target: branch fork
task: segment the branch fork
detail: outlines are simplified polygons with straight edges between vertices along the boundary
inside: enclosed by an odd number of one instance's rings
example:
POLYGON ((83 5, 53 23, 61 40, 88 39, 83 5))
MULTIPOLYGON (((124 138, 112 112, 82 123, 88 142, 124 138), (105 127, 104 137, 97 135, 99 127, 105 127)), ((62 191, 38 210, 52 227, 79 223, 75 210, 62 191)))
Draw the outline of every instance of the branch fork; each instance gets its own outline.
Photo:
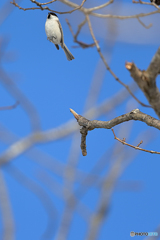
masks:
POLYGON ((151 126, 160 130, 160 120, 158 120, 142 112, 138 109, 135 109, 130 112, 117 117, 109 121, 108 121, 88 120, 88 119, 82 116, 77 113, 72 109, 70 109, 71 112, 76 119, 78 123, 81 128, 80 130, 81 136, 81 147, 82 155, 85 156, 87 155, 86 144, 86 137, 88 133, 88 131, 94 130, 96 128, 112 129, 113 135, 114 133, 114 138, 123 144, 139 150, 147 152, 152 153, 160 154, 160 152, 158 152, 150 150, 146 150, 139 147, 142 143, 142 141, 136 146, 126 143, 126 139, 125 138, 121 140, 122 139, 117 138, 114 132, 113 127, 127 121, 133 120, 137 120, 145 123, 149 126, 151 126))

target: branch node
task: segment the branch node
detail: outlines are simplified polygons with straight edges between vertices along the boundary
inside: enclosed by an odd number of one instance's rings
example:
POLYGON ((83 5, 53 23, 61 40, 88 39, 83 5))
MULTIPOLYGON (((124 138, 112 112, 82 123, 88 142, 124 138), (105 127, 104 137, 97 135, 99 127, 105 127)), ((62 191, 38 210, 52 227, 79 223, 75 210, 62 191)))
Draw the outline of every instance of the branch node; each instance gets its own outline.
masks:
POLYGON ((140 112, 140 110, 138 108, 133 110, 130 112, 130 114, 134 114, 140 112))

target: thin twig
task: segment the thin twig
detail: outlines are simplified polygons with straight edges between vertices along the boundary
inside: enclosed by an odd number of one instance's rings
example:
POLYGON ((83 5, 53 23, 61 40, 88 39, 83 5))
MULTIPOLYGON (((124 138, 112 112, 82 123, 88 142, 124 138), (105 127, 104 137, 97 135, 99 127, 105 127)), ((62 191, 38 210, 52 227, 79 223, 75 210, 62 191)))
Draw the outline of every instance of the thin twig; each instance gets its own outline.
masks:
POLYGON ((69 11, 63 12, 55 11, 54 9, 54 11, 47 6, 43 7, 41 6, 44 5, 50 4, 52 3, 56 1, 58 0, 56 0, 54 1, 54 0, 47 3, 42 3, 42 4, 34 0, 31 0, 31 2, 36 4, 38 7, 39 8, 34 7, 30 8, 24 8, 18 5, 15 1, 15 0, 12 1, 14 2, 9 2, 12 4, 17 7, 21 10, 27 11, 28 10, 47 10, 55 13, 62 14, 66 14, 71 13, 77 10, 81 9, 84 4, 86 0, 83 0, 81 4, 82 5, 78 5, 73 9, 69 11))
POLYGON ((82 28, 85 24, 86 24, 87 20, 85 17, 84 21, 81 22, 78 26, 77 32, 76 32, 75 37, 77 40, 78 35, 79 35, 82 28))
POLYGON ((132 145, 128 143, 126 143, 124 139, 122 140, 120 139, 116 136, 114 131, 112 127, 111 131, 112 130, 114 136, 114 140, 115 139, 122 143, 123 144, 138 150, 150 153, 155 154, 160 154, 160 152, 155 151, 151 150, 147 150, 139 147, 140 145, 140 143, 141 145, 143 141, 142 141, 136 146, 132 145))
POLYGON ((152 107, 155 111, 159 118, 160 118, 160 107, 159 109, 160 103, 160 92, 158 87, 157 86, 156 82, 156 78, 159 74, 160 70, 160 46, 157 51, 153 57, 151 61, 147 70, 142 70, 138 69, 136 65, 134 63, 126 62, 125 66, 128 71, 130 72, 131 76, 137 84, 142 91, 146 97, 148 101, 152 107))
POLYGON ((81 46, 79 47, 85 48, 94 47, 95 45, 95 43, 88 44, 78 40, 77 38, 82 28, 85 24, 87 21, 85 17, 85 19, 80 25, 79 23, 78 29, 76 34, 74 34, 73 30, 70 23, 69 22, 67 18, 66 21, 68 25, 72 35, 75 43, 79 44, 79 46, 72 46, 75 48, 81 46))
POLYGON ((18 100, 15 104, 8 106, 6 106, 0 107, 0 111, 5 110, 10 110, 15 108, 19 105, 19 101, 18 100))
POLYGON ((160 8, 157 6, 158 5, 153 2, 144 2, 140 0, 138 1, 132 0, 133 3, 138 4, 138 3, 146 5, 152 5, 153 6, 159 10, 160 10, 160 8))
POLYGON ((137 18, 139 22, 144 28, 149 29, 151 26, 152 28, 152 23, 151 23, 147 26, 141 21, 139 17, 137 17, 137 18))

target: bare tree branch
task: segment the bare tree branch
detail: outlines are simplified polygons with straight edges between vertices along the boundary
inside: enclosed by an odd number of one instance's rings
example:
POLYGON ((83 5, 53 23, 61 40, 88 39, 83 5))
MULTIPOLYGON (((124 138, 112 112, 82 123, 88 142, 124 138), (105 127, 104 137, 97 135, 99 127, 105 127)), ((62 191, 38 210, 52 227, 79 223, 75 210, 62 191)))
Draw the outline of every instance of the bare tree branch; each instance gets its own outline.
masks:
MULTIPOLYGON (((55 225, 57 213, 57 210, 52 201, 50 197, 43 188, 43 187, 39 185, 39 184, 32 180, 28 177, 23 174, 19 169, 12 165, 8 165, 10 166, 7 166, 6 171, 15 179, 21 184, 35 195, 36 195, 47 213, 47 218, 48 216, 46 227, 41 239, 45 240, 48 239, 52 239, 54 235, 55 231, 55 228, 52 226, 55 225)), ((10 238, 6 239, 7 240, 10 238)))
POLYGON ((137 3, 138 4, 139 3, 145 5, 151 5, 158 9, 160 9, 157 5, 157 4, 154 3, 153 0, 151 1, 153 2, 145 2, 140 0, 138 1, 132 0, 133 3, 137 3))
POLYGON ((0 107, 0 111, 5 110, 10 110, 16 108, 19 104, 18 100, 15 104, 8 106, 6 106, 0 107))
POLYGON ((80 134, 84 134, 82 135, 81 144, 82 155, 85 156, 87 155, 86 146, 86 140, 87 132, 92 130, 96 128, 99 128, 110 129, 115 126, 127 121, 133 120, 137 120, 141 121, 145 123, 149 126, 151 126, 160 130, 160 121, 154 118, 149 115, 143 113, 138 109, 136 109, 126 114, 124 114, 109 121, 103 121, 93 120, 91 121, 82 116, 77 114, 74 110, 70 109, 71 113, 73 114, 77 121, 80 126, 83 127, 83 132, 80 134))
POLYGON ((160 49, 159 47, 149 66, 147 70, 146 71, 138 69, 134 63, 126 63, 126 69, 129 70, 132 77, 138 85, 139 87, 145 95, 151 105, 155 111, 159 118, 160 116, 160 93, 158 88, 156 84, 156 78, 160 71, 160 49))
POLYGON ((2 67, 0 67, 0 78, 1 82, 5 85, 6 89, 10 92, 12 96, 16 98, 17 100, 21 105, 28 115, 31 123, 32 130, 35 131, 39 131, 41 127, 40 124, 40 120, 38 114, 36 110, 32 104, 24 95, 18 88, 14 83, 7 73, 4 71, 2 67))
POLYGON ((14 240, 15 238, 15 224, 12 210, 10 198, 8 192, 7 185, 2 170, 0 170, 0 183, 1 181, 0 188, 0 208, 2 223, 1 235, 1 239, 6 240, 14 240))
POLYGON ((89 130, 94 130, 92 129, 99 128, 110 129, 115 126, 127 121, 133 120, 137 120, 145 123, 149 126, 153 127, 159 130, 160 130, 160 120, 158 120, 142 112, 138 109, 135 109, 128 113, 124 114, 109 121, 105 121, 93 120, 91 121, 82 116, 77 114, 76 112, 71 109, 70 110, 74 116, 77 120, 79 125, 83 127, 85 127, 89 130))
POLYGON ((114 131, 112 127, 111 131, 112 130, 114 137, 114 138, 123 144, 133 148, 137 150, 139 150, 150 153, 155 154, 160 154, 160 152, 155 151, 151 150, 147 150, 139 147, 143 142, 141 139, 140 143, 136 146, 134 146, 130 144, 126 143, 125 139, 120 140, 122 139, 120 139, 116 136, 114 131))
POLYGON ((109 5, 113 3, 115 1, 113 0, 109 0, 109 1, 101 5, 91 8, 89 8, 87 9, 88 13, 96 10, 101 10, 99 9, 104 8, 109 5))

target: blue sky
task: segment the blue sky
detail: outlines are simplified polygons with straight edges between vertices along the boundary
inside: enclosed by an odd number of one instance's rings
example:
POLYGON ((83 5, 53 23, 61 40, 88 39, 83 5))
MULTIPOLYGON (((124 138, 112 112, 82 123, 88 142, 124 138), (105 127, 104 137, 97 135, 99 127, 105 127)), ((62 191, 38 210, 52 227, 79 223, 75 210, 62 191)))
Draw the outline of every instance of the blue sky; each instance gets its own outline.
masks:
MULTIPOLYGON (((44 27, 48 11, 23 11, 13 6, 13 10, 0 27, 0 41, 4 43, 1 48, 5 53, 1 61, 1 65, 27 99, 32 103, 39 116, 42 131, 57 127, 74 118, 68 109, 70 108, 82 115, 86 109, 86 104, 92 81, 95 75, 103 77, 99 94, 95 101, 95 105, 101 104, 104 100, 109 99, 123 89, 105 69, 103 65, 99 68, 101 72, 97 74, 98 65, 102 63, 95 48, 84 49, 74 48, 75 44, 65 20, 67 17, 75 32, 78 24, 84 19, 83 14, 78 12, 59 16, 63 28, 65 43, 76 59, 68 62, 61 48, 58 52, 54 45, 47 40, 44 27)), ((14 218, 15 236, 11 239, 22 240, 39 240, 45 231, 48 221, 48 214, 52 220, 51 237, 45 239, 56 239, 56 235, 61 222, 64 206, 63 198, 56 193, 53 183, 57 183, 59 187, 65 191, 65 184, 63 176, 56 174, 55 165, 61 167, 67 166, 69 159, 77 161, 76 168, 86 174, 90 172, 102 160, 105 167, 101 169, 97 176, 101 177, 106 175, 118 157, 115 153, 111 158, 112 148, 116 144, 111 130, 98 129, 88 133, 87 140, 87 157, 82 157, 80 150, 80 134, 76 136, 73 134, 63 139, 43 144, 38 144, 24 154, 15 159, 9 164, 2 167, 2 172, 5 179, 14 218)), ((117 148, 119 156, 123 152, 127 166, 118 179, 117 184, 110 200, 108 213, 97 239, 101 240, 110 239, 130 239, 130 231, 145 232, 155 231, 160 222, 159 207, 160 198, 159 187, 159 180, 160 156, 132 150, 119 144, 117 148), (135 191, 133 186, 137 186, 135 191)), ((104 20, 91 18, 92 25, 99 44, 111 68, 115 73, 125 84, 129 84, 133 81, 125 67, 125 61, 134 62, 141 69, 146 69, 159 46, 160 34, 158 30, 160 18, 158 14, 142 19, 146 25, 153 23, 152 27, 148 29, 144 28, 136 19, 128 20, 104 20)), ((0 117, 1 123, 0 128, 1 134, 0 149, 2 154, 18 138, 28 136, 32 130, 28 116, 20 104, 17 108, 9 111, 0 111, 0 117), (9 130, 10 135, 6 135, 9 130)), ((141 139, 144 143, 144 148, 159 151, 159 139, 158 130, 152 129, 140 122, 130 122, 115 127, 115 132, 120 138, 127 137, 127 142, 138 144, 141 139), (141 135, 137 140, 138 135, 146 131, 146 135, 141 135)), ((108 120, 132 110, 137 107, 143 112, 157 118, 153 110, 139 105, 132 97, 128 97, 125 101, 108 113, 99 117, 100 120, 108 120)), ((107 8, 106 12, 124 15, 128 15, 143 12, 148 12, 154 10, 152 6, 136 5, 127 0, 115 4, 107 8)), ((88 226, 80 215, 80 211, 76 209, 67 240, 80 240, 85 239, 88 226)), ((99 188, 89 187, 88 191, 80 199, 91 211, 95 211, 100 191, 99 188)), ((14 104, 17 98, 9 93, 5 85, 1 82, 0 92, 1 98, 0 106, 6 106, 14 104)), ((78 39, 89 44, 93 42, 87 26, 85 26, 78 39)), ((54 10, 65 11, 71 9, 56 1, 52 6, 54 10)), ((139 89, 135 94, 143 102, 147 104, 147 101, 139 89)), ((24 0, 19 4, 24 7, 30 7, 34 5, 28 1, 24 0)), ((86 1, 86 7, 97 5, 97 1, 86 1)), ((0 4, 0 10, 7 1, 2 0, 0 4)), ((2 234, 2 210, 0 221, 1 221, 0 234, 2 234)), ((80 183, 76 183, 74 187, 75 191, 80 183)), ((159 87, 159 76, 156 83, 159 87)))

